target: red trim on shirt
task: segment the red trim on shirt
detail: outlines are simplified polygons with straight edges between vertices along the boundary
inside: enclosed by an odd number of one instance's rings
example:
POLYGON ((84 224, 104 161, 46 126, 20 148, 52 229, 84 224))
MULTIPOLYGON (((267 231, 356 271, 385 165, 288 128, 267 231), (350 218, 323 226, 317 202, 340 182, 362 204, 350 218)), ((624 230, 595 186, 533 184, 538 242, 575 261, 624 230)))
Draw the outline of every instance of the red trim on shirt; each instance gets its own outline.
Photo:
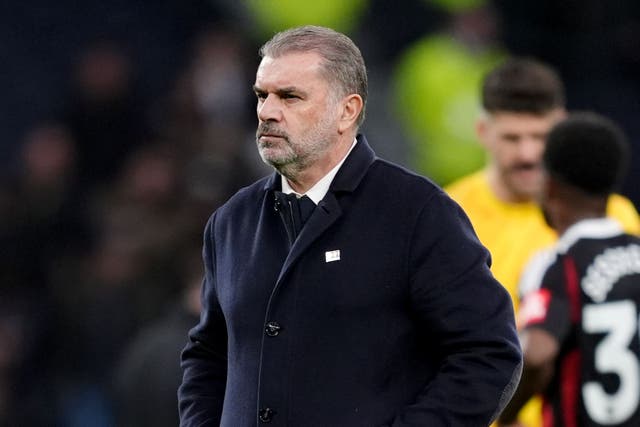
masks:
MULTIPOLYGON (((561 370, 560 385, 562 418, 566 427, 578 427, 578 401, 580 389, 580 354, 577 348, 567 354, 563 359, 561 365, 561 370)), ((566 289, 570 305, 570 312, 571 320, 574 325, 580 321, 581 315, 581 310, 579 280, 578 272, 573 257, 565 256, 563 261, 566 283, 566 289)))
POLYGON ((562 418, 566 427, 578 427, 578 399, 580 388, 579 380, 580 374, 580 354, 578 350, 574 350, 568 354, 563 360, 561 367, 561 374, 560 385, 562 418))
POLYGON ((554 416, 553 407, 551 403, 545 399, 543 400, 542 413, 542 427, 555 427, 554 416))
POLYGON ((581 317, 580 312, 581 307, 580 302, 580 292, 578 274, 574 260, 572 257, 566 256, 563 260, 566 282, 566 290, 569 298, 571 319, 574 324, 579 322, 581 317))

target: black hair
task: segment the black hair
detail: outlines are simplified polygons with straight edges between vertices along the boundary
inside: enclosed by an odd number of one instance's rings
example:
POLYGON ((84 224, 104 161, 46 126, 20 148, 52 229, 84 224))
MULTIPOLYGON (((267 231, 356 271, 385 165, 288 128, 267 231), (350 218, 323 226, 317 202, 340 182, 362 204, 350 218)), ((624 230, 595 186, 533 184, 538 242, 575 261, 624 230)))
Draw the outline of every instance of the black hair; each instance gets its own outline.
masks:
POLYGON ((625 175, 630 155, 630 147, 622 130, 612 121, 596 113, 581 112, 572 114, 566 119, 557 124, 549 133, 543 159, 544 167, 550 175, 589 194, 596 195, 608 195, 617 189, 625 175))
POLYGON ((526 58, 512 57, 488 73, 483 80, 481 92, 483 109, 491 113, 501 111, 525 113, 540 115, 547 113, 557 108, 565 108, 565 92, 563 83, 557 73, 552 67, 533 58, 526 58))

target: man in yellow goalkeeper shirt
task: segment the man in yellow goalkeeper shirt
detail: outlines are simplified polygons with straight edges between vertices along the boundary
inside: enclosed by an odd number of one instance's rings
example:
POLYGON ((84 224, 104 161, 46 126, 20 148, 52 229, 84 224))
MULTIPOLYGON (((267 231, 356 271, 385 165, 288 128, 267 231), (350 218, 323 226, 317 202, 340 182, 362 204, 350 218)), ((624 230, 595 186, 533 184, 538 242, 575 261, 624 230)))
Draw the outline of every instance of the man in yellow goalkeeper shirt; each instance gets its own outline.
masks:
MULTIPOLYGON (((488 152, 487 167, 454 182, 444 189, 461 205, 468 215, 481 241, 490 251, 493 259, 492 272, 511 294, 515 310, 518 309, 518 282, 522 269, 534 253, 554 242, 556 235, 547 225, 540 210, 532 198, 541 183, 541 159, 547 134, 553 125, 566 116, 564 87, 556 72, 549 66, 533 59, 511 58, 488 73, 483 82, 481 95, 483 111, 476 125, 478 139, 488 152)), ((626 231, 640 234, 640 220, 633 204, 622 196, 613 194, 608 201, 607 214, 620 221, 626 231)), ((541 406, 537 398, 524 408, 519 418, 523 426, 536 427, 541 426, 541 406)))

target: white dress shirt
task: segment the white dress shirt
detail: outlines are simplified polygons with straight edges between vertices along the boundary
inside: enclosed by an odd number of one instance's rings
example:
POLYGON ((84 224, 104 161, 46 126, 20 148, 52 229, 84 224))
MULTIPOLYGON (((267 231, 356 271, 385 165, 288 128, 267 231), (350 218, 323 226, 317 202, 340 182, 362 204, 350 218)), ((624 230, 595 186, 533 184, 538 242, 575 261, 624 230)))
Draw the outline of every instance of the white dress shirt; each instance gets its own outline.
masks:
MULTIPOLYGON (((348 151, 339 163, 333 168, 304 194, 312 200, 317 205, 324 197, 328 191, 331 183, 340 168, 350 153, 357 143, 357 139, 355 139, 348 151)), ((282 188, 282 192, 286 194, 294 193, 299 197, 304 196, 294 191, 285 177, 281 175, 282 188)))

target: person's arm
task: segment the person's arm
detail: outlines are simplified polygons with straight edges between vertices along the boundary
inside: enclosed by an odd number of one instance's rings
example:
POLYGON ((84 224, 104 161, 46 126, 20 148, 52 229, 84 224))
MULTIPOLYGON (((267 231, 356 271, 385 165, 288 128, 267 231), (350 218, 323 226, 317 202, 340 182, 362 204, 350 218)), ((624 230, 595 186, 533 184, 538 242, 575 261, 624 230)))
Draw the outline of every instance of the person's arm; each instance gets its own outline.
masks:
POLYGON ((410 262, 412 298, 412 308, 423 332, 425 341, 433 353, 432 358, 440 361, 436 375, 424 388, 412 405, 406 406, 393 422, 392 426, 428 425, 433 427, 454 425, 459 426, 474 426, 489 425, 509 401, 520 377, 522 365, 522 356, 516 330, 512 304, 508 293, 489 272, 489 253, 479 242, 466 216, 454 201, 439 192, 427 203, 419 217, 412 235, 410 262))
POLYGON ((189 341, 181 356, 183 375, 183 381, 178 392, 180 423, 181 427, 210 425, 215 426, 219 425, 224 397, 227 371, 227 339, 226 324, 218 303, 215 291, 215 273, 214 269, 215 253, 213 246, 213 231, 214 215, 207 225, 205 233, 203 254, 205 270, 201 297, 202 301, 202 310, 199 324, 189 332, 189 341))
POLYGON ((519 384, 513 397, 501 414, 498 419, 498 426, 505 427, 517 426, 517 415, 526 402, 534 395, 543 392, 550 380, 553 374, 554 362, 559 350, 559 344, 556 338, 544 329, 533 327, 523 331, 521 335, 521 341, 524 354, 524 367, 522 376, 519 384))

